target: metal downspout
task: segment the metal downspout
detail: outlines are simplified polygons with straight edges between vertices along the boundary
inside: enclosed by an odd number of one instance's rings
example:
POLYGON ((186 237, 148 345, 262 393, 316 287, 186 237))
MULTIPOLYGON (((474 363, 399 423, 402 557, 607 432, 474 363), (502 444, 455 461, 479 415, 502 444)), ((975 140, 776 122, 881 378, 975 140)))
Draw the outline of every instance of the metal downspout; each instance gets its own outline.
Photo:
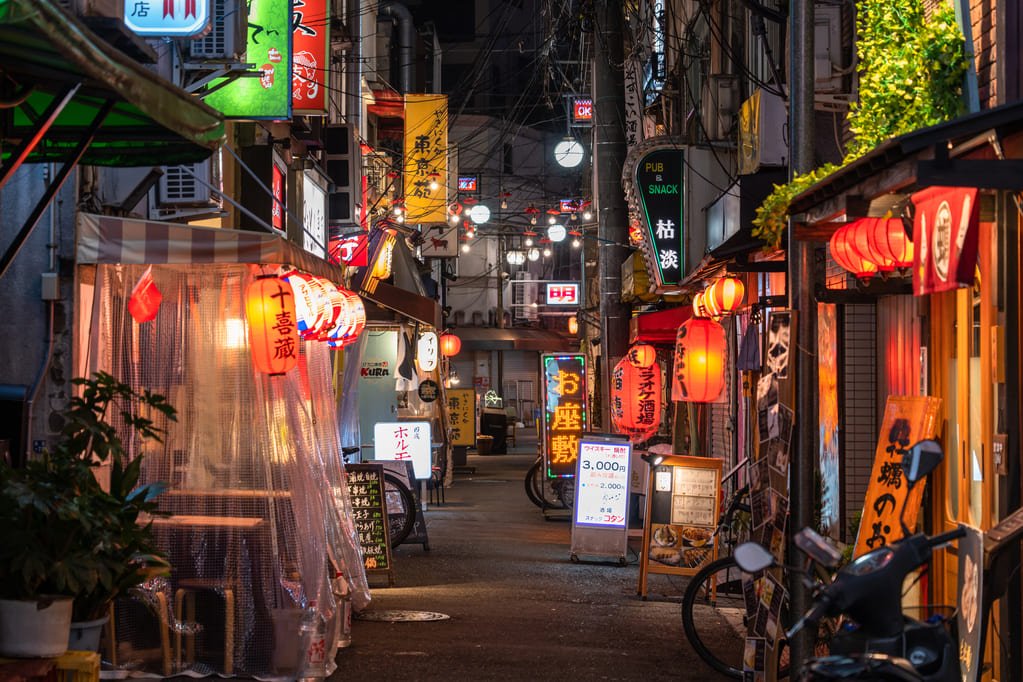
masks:
POLYGON ((380 4, 379 13, 398 22, 398 45, 399 77, 398 86, 402 94, 407 94, 412 91, 414 28, 411 13, 403 4, 386 0, 380 4))

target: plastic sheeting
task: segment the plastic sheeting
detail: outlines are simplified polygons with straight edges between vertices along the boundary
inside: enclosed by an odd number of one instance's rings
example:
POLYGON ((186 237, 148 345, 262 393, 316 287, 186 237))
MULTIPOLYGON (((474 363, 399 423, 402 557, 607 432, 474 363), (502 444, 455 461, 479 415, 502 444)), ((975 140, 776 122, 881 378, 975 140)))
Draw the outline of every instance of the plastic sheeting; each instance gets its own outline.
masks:
MULTIPOLYGON (((368 604, 369 594, 346 487, 330 350, 321 342, 303 341, 299 365, 285 375, 272 377, 255 371, 249 355, 242 293, 260 269, 249 265, 154 265, 151 276, 164 297, 155 321, 136 325, 127 311, 128 294, 146 267, 138 265, 98 265, 92 302, 83 301, 88 371, 104 370, 135 388, 164 394, 178 411, 178 421, 157 424, 167 430, 161 443, 125 439, 132 456, 142 455, 142 482, 167 481, 171 486, 157 500, 170 517, 154 519, 155 534, 173 566, 170 578, 150 581, 137 599, 119 602, 115 615, 115 666, 131 671, 159 674, 232 674, 257 677, 295 677, 309 673, 305 662, 310 630, 323 638, 326 674, 332 669, 340 620, 335 571, 342 571, 357 610, 368 604)), ((91 289, 83 276, 83 296, 91 289)))

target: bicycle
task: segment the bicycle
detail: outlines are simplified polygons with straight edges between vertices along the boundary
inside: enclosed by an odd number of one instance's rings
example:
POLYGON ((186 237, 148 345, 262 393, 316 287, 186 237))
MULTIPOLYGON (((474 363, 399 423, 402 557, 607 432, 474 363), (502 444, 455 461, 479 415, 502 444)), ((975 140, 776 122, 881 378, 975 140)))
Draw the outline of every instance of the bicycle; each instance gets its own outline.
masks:
POLYGON ((542 509, 567 509, 572 507, 574 503, 575 484, 574 477, 568 477, 550 478, 545 475, 543 458, 542 453, 527 471, 524 482, 525 490, 529 500, 542 509))
MULTIPOLYGON (((392 549, 403 543, 408 537, 414 526, 416 514, 415 498, 412 492, 401 478, 385 468, 384 473, 384 493, 386 502, 388 521, 389 542, 392 549)), ((344 462, 348 463, 349 457, 359 452, 360 448, 356 446, 346 446, 341 448, 344 462)))

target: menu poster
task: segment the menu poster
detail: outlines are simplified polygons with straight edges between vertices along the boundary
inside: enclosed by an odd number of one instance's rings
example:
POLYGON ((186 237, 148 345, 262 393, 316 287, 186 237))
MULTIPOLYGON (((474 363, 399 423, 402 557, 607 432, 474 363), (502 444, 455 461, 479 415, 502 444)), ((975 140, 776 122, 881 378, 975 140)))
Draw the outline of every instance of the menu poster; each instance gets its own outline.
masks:
POLYGON ((721 461, 714 458, 670 457, 652 470, 648 519, 649 531, 645 565, 650 572, 663 572, 690 575, 713 559, 714 537, 719 509, 721 461))
POLYGON ((766 643, 763 638, 749 637, 746 640, 743 658, 743 678, 744 682, 761 682, 765 679, 766 661, 766 643))
POLYGON ((353 518, 358 536, 366 572, 387 572, 389 576, 389 584, 394 584, 384 490, 384 468, 381 464, 362 463, 346 465, 348 493, 351 501, 353 518))
POLYGON ((589 442, 584 438, 580 441, 577 480, 577 500, 575 504, 575 523, 579 525, 589 525, 605 527, 626 528, 627 518, 629 468, 631 445, 617 443, 589 442))

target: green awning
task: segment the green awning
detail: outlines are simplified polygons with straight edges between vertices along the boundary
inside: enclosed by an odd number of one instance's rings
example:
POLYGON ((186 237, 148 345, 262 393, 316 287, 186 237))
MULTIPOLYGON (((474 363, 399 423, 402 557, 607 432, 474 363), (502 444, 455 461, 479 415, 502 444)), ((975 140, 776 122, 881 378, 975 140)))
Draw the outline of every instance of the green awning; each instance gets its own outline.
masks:
POLYGON ((80 161, 84 164, 114 166, 147 166, 189 163, 205 159, 225 140, 223 117, 202 101, 146 69, 97 36, 59 6, 57 0, 0 0, 0 139, 5 161, 23 141, 39 133, 41 114, 70 87, 80 86, 24 162, 63 162, 87 132, 103 104, 115 103, 80 161))

